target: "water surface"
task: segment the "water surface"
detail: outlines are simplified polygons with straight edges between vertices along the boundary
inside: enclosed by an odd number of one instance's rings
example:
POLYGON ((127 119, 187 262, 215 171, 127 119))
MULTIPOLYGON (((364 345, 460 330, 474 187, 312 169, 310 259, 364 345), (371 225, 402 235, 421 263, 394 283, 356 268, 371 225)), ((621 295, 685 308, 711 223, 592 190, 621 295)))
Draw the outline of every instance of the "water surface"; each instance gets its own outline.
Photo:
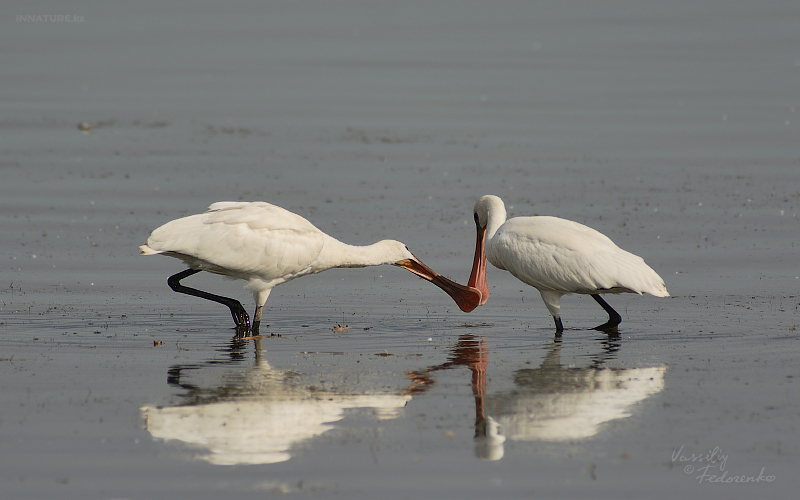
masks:
MULTIPOLYGON (((0 477, 9 498, 261 498, 279 493, 356 498, 527 498, 785 497, 798 487, 797 290, 798 174, 798 10, 793 2, 682 2, 651 6, 619 1, 560 4, 474 3, 401 4, 272 2, 103 5, 50 3, 16 4, 2 8, 0 187, 0 256, 5 264, 0 295, 0 477), (606 318, 588 297, 565 297, 562 312, 566 330, 559 342, 537 292, 497 269, 489 269, 490 302, 467 316, 437 289, 395 267, 334 270, 275 289, 265 311, 268 339, 234 342, 227 309, 169 291, 166 276, 183 269, 174 259, 136 255, 152 228, 221 200, 266 200, 296 212, 348 244, 398 238, 431 267, 458 281, 466 282, 473 250, 472 204, 483 193, 502 196, 511 215, 558 215, 596 228, 644 259, 665 278, 671 298, 615 296, 608 299, 625 319, 616 338, 589 329, 606 318), (756 480, 750 484, 714 482, 710 476, 756 480), (17 17, 52 14, 75 16, 58 20, 17 17)), ((192 285, 251 301, 239 283, 198 275, 192 285)))

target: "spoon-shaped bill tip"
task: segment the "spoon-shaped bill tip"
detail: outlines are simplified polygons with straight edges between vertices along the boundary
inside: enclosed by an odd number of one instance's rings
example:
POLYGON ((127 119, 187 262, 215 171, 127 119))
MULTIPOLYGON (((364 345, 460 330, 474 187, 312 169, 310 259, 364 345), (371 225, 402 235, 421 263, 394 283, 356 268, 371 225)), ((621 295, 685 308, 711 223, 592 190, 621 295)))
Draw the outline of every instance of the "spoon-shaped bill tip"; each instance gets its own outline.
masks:
POLYGON ((481 301, 481 292, 476 288, 459 284, 447 278, 436 272, 415 258, 416 259, 404 259, 394 264, 401 267, 434 284, 446 292, 456 303, 463 312, 470 312, 480 305, 481 301))

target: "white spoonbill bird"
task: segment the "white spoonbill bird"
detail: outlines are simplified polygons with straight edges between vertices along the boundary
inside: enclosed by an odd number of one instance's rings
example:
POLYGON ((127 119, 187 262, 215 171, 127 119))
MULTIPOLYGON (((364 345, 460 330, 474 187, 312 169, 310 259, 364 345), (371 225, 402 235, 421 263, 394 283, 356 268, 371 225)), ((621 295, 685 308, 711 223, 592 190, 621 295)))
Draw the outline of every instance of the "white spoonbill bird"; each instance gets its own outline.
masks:
POLYGON ((163 254, 183 260, 190 268, 168 278, 168 284, 174 291, 200 297, 226 305, 230 310, 240 335, 250 329, 250 321, 247 313, 239 301, 181 285, 181 280, 201 271, 205 271, 247 281, 245 288, 253 292, 256 305, 252 328, 254 333, 258 332, 264 305, 271 291, 275 286, 305 275, 317 273, 333 268, 350 268, 389 264, 402 267, 440 287, 453 298, 461 310, 469 312, 480 303, 480 291, 458 284, 433 271, 413 255, 403 243, 392 240, 384 240, 368 246, 354 246, 345 244, 325 234, 303 217, 266 202, 218 202, 211 205, 205 213, 193 215, 171 221, 153 231, 146 244, 139 247, 141 255, 163 254))
POLYGON ((557 335, 564 331, 560 314, 560 300, 563 295, 571 293, 588 294, 608 313, 610 320, 594 329, 614 332, 623 318, 599 295, 606 293, 647 293, 659 297, 669 296, 663 279, 639 257, 620 248, 602 233, 576 222, 550 216, 518 217, 507 220, 504 202, 497 196, 487 195, 480 198, 474 206, 474 217, 477 228, 477 240, 473 265, 468 285, 481 291, 481 305, 487 301, 489 293, 486 278, 486 260, 499 269, 506 270, 521 281, 538 289, 547 308, 554 319, 557 335))

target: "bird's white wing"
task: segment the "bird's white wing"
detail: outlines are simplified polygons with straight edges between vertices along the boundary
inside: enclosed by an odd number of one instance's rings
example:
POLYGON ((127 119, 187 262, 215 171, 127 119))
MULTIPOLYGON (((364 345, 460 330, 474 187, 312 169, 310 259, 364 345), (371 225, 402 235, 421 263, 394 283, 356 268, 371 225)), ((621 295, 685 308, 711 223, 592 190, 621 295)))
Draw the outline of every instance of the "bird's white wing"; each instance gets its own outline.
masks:
POLYGON ((489 249, 487 246, 487 256, 493 265, 506 269, 523 282, 541 289, 580 293, 598 290, 646 292, 658 295, 666 292, 663 281, 641 258, 621 249, 602 233, 575 222, 553 217, 519 217, 508 220, 498 231, 489 249))
POLYGON ((210 206, 207 212, 175 220, 155 229, 148 240, 147 246, 159 253, 167 253, 182 259, 193 267, 236 277, 250 277, 254 274, 266 281, 277 279, 284 281, 313 271, 312 267, 323 246, 324 234, 301 216, 265 202, 219 202, 210 206))

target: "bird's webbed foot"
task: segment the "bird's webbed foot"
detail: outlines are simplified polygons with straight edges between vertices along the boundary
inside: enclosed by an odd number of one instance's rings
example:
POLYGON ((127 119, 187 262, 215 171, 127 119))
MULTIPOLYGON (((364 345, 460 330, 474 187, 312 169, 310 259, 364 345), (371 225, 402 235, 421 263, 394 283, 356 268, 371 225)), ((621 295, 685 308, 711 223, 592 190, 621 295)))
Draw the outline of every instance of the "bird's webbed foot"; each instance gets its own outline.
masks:
POLYGON ((596 330, 601 331, 610 335, 618 335, 618 326, 621 321, 611 321, 611 320, 592 329, 596 330))
POLYGON ((245 326, 250 327, 250 320, 248 314, 240 302, 235 302, 229 305, 233 319, 237 326, 245 326))
POLYGON ((251 336, 251 329, 249 325, 235 325, 235 339, 241 339, 251 336))
POLYGON ((237 301, 233 301, 228 304, 234 321, 236 325, 236 337, 242 337, 249 336, 251 332, 251 328, 249 316, 243 306, 237 301))
POLYGON ((596 330, 602 331, 607 333, 614 334, 618 333, 617 328, 623 319, 605 300, 601 298, 599 294, 592 294, 591 297, 609 314, 609 318, 607 322, 594 328, 596 330))

